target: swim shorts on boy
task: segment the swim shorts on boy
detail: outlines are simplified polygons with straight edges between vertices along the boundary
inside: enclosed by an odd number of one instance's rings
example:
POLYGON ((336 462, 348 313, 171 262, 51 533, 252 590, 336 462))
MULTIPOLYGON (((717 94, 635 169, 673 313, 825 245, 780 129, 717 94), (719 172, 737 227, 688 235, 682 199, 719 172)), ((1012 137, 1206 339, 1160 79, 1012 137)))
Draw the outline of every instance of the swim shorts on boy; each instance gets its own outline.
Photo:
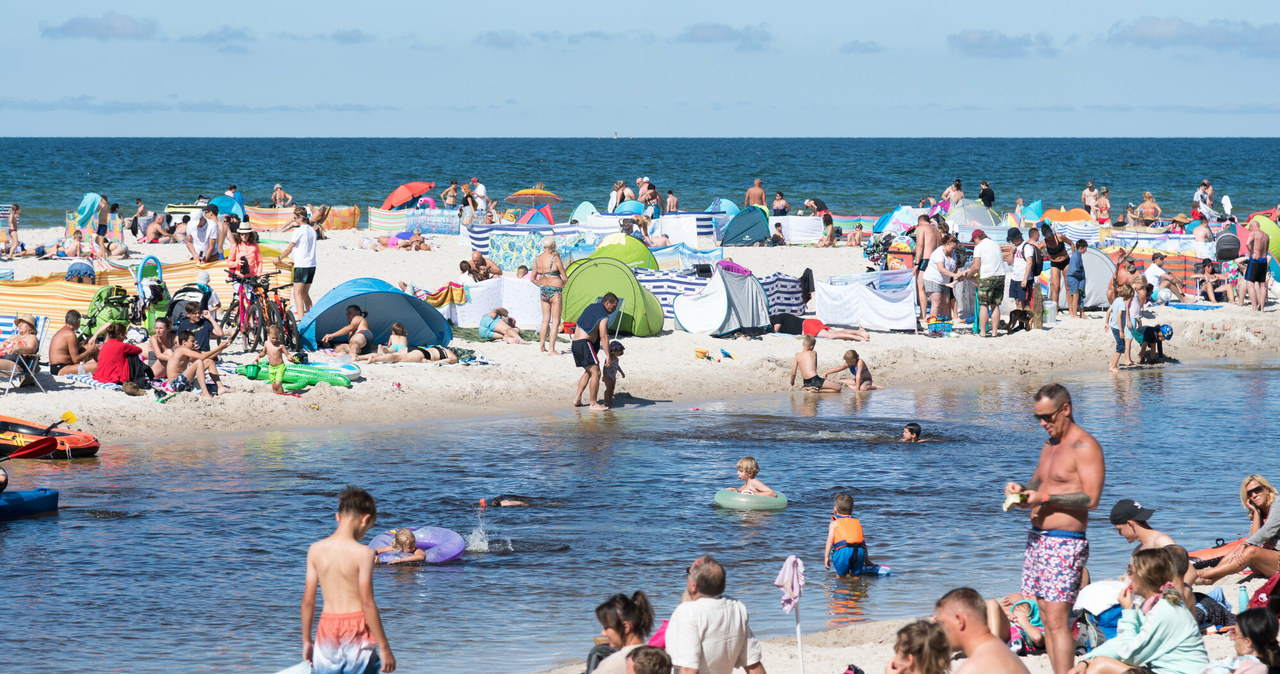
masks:
POLYGON ((282 383, 287 366, 284 362, 278 365, 269 365, 268 370, 268 376, 269 382, 273 384, 278 383, 282 383))
POLYGON ((317 628, 312 661, 314 674, 371 674, 380 670, 380 660, 376 644, 366 623, 363 611, 339 614, 322 613, 317 628))
POLYGON ((1029 531, 1025 550, 1021 590, 1024 595, 1052 602, 1074 603, 1079 591, 1083 571, 1089 555, 1089 545, 1084 533, 1059 530, 1046 530, 1034 528, 1029 531))

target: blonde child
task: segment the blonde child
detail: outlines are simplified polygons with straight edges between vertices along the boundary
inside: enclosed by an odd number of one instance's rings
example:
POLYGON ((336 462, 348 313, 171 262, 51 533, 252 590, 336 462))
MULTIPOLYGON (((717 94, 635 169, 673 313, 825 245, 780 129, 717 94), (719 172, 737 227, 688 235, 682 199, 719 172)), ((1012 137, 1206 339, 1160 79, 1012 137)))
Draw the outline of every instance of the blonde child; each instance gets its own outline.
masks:
POLYGON ((1129 301, 1134 297, 1133 288, 1129 285, 1121 285, 1116 290, 1116 297, 1107 311, 1104 323, 1110 330, 1115 340, 1115 351, 1109 365, 1110 372, 1118 372, 1119 359, 1126 351, 1125 327, 1128 323, 1127 316, 1129 309, 1129 301))
POLYGON ((374 550, 375 554, 392 553, 402 553, 410 556, 397 559, 387 563, 395 564, 425 561, 425 552, 417 546, 416 539, 411 529, 398 529, 396 533, 392 545, 379 548, 374 550))
POLYGON ((834 565, 838 575, 843 576, 847 575, 876 574, 880 568, 869 561, 862 527, 860 521, 852 516, 853 497, 845 492, 835 495, 832 515, 824 552, 824 569, 830 569, 834 565))
POLYGON ((268 360, 268 379, 271 384, 273 393, 283 395, 285 392, 282 385, 287 366, 286 361, 286 348, 282 342, 282 332, 279 326, 273 325, 268 328, 268 338, 263 346, 263 350, 258 356, 255 363, 265 356, 268 360))
POLYGON ((619 359, 626 349, 620 341, 611 341, 609 349, 610 358, 602 372, 602 379, 604 386, 603 402, 605 406, 610 406, 613 400, 617 377, 619 373, 624 379, 626 375, 620 366, 619 359))
POLYGON ((824 378, 847 369, 854 377, 852 381, 847 379, 838 381, 841 385, 856 391, 880 390, 882 386, 874 385, 872 375, 866 364, 853 349, 844 354, 844 365, 838 366, 824 373, 824 378))
POLYGON ((737 476, 745 483, 739 488, 728 488, 729 491, 735 491, 741 493, 772 497, 776 497, 777 493, 756 478, 760 471, 758 463, 753 457, 743 457, 737 464, 737 476))
POLYGON ((842 385, 836 381, 828 381, 817 373, 817 356, 815 348, 816 341, 813 335, 807 334, 803 338, 801 351, 796 353, 790 375, 790 385, 794 386, 798 372, 802 379, 802 383, 805 390, 816 392, 837 392, 842 390, 842 385))

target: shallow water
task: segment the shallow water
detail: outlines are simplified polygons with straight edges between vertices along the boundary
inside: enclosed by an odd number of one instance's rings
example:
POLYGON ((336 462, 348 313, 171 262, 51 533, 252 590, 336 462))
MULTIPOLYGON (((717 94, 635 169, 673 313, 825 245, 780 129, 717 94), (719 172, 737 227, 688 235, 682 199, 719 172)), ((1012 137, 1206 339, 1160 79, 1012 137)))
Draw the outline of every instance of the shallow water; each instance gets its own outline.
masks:
MULTIPOLYGON (((412 524, 444 525, 468 536, 471 550, 459 563, 433 567, 377 568, 376 594, 401 671, 527 671, 584 656, 599 628, 592 609, 612 592, 645 589, 663 619, 676 606, 688 563, 701 552, 714 552, 728 568, 729 593, 747 602, 758 635, 783 635, 795 629, 771 583, 783 559, 794 552, 805 561, 808 581, 800 612, 806 631, 862 620, 925 615, 941 592, 963 582, 990 596, 1015 590, 1026 514, 1000 512, 1003 482, 1028 477, 1044 435, 1031 417, 1030 397, 1042 379, 1015 379, 889 390, 867 395, 796 395, 595 414, 573 412, 377 429, 344 429, 107 446, 95 460, 7 462, 15 488, 59 488, 63 507, 58 516, 0 523, 0 585, 8 618, 24 625, 21 639, 10 638, 7 661, 38 663, 41 670, 273 671, 299 660, 298 613, 308 543, 331 532, 337 492, 349 481, 369 488, 379 501, 379 529, 412 524), (839 491, 853 492, 873 558, 894 567, 890 577, 841 580, 822 570, 821 557, 832 497, 839 491), (789 496, 790 508, 776 514, 719 511, 710 504, 715 489, 736 485, 734 463, 748 453, 760 460, 764 482, 789 496), (490 509, 480 520, 476 502, 503 492, 545 498, 535 507, 490 509), (935 442, 907 446, 892 442, 908 420, 919 420, 935 442)), ((1194 549, 1248 532, 1236 493, 1244 473, 1275 474, 1278 461, 1267 440, 1280 431, 1280 407, 1270 395, 1276 364, 1230 365, 1211 364, 1063 378, 1075 397, 1077 419, 1103 442, 1109 472, 1102 505, 1092 518, 1090 568, 1098 578, 1119 574, 1130 547, 1111 531, 1105 516, 1116 499, 1129 496, 1158 511, 1151 523, 1194 549)))

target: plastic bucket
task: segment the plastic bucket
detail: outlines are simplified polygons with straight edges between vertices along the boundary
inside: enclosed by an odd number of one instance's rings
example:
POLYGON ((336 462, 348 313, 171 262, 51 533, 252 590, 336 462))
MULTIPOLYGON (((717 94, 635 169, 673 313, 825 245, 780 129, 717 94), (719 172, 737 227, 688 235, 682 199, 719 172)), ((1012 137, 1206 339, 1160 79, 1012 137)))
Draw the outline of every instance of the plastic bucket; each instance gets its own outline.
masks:
POLYGON ((1044 311, 1044 315, 1043 322, 1046 323, 1056 323, 1057 305, 1055 301, 1046 301, 1043 303, 1044 311))

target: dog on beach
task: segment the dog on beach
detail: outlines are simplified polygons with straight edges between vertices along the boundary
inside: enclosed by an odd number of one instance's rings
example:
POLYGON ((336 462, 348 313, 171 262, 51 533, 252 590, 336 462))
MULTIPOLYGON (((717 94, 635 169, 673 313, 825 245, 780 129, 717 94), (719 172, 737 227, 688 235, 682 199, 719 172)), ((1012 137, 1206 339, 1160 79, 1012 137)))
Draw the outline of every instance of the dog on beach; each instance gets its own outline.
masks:
POLYGON ((1009 315, 1007 334, 1012 334, 1020 330, 1031 331, 1030 323, 1031 317, 1031 312, 1024 310, 1012 310, 1009 315))

